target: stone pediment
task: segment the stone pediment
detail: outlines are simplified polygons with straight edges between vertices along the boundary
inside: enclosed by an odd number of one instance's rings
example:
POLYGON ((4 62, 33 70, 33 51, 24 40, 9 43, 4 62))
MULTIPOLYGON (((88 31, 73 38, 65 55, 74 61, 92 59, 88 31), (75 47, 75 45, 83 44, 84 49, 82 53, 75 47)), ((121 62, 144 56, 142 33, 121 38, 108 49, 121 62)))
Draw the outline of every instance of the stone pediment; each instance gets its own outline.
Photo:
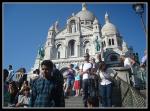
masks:
POLYGON ((57 39, 61 38, 65 38, 64 37, 67 32, 67 28, 62 29, 60 32, 58 32, 55 38, 57 39))
POLYGON ((89 27, 87 27, 81 26, 81 31, 82 35, 87 34, 85 35, 93 33, 93 29, 89 27))

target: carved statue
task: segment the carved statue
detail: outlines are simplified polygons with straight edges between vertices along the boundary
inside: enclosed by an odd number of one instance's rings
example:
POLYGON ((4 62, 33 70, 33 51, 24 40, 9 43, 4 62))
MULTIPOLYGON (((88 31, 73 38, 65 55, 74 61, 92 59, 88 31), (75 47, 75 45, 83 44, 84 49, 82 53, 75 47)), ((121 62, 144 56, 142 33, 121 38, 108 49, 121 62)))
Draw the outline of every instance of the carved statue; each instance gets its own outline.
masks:
POLYGON ((76 27, 74 22, 72 25, 72 33, 76 32, 76 27))
POLYGON ((96 51, 100 51, 100 44, 98 40, 98 36, 95 40, 95 47, 96 51))
POLYGON ((45 55, 45 51, 43 47, 41 47, 40 49, 39 47, 38 54, 39 55, 40 59, 43 59, 45 55))

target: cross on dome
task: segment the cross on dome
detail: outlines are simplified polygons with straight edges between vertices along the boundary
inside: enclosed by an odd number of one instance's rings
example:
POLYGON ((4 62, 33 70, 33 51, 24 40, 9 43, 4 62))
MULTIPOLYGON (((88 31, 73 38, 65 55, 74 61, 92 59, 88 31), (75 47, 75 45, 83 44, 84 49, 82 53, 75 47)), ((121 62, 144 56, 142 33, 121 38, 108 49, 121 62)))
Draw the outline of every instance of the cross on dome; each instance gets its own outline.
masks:
POLYGON ((82 4, 82 10, 87 10, 87 7, 85 2, 83 3, 82 4))
POLYGON ((108 13, 106 11, 105 18, 105 23, 109 23, 110 22, 108 13))

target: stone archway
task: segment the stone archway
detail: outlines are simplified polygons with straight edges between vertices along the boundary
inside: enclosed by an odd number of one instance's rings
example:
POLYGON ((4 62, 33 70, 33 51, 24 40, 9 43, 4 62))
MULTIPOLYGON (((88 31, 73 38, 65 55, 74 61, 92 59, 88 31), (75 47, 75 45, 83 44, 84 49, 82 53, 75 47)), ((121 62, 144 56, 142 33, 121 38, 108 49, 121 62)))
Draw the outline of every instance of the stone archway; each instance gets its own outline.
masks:
POLYGON ((68 45, 68 53, 69 57, 77 55, 76 54, 76 50, 75 49, 76 45, 76 41, 74 39, 70 39, 72 40, 69 40, 68 45))
POLYGON ((83 56, 86 52, 87 53, 91 54, 90 48, 91 50, 90 45, 90 41, 89 40, 85 40, 83 43, 83 56))
POLYGON ((120 55, 114 51, 112 50, 107 50, 104 55, 104 60, 108 66, 109 68, 109 66, 111 67, 115 66, 113 67, 118 66, 120 65, 120 58, 119 60, 120 56, 120 55))

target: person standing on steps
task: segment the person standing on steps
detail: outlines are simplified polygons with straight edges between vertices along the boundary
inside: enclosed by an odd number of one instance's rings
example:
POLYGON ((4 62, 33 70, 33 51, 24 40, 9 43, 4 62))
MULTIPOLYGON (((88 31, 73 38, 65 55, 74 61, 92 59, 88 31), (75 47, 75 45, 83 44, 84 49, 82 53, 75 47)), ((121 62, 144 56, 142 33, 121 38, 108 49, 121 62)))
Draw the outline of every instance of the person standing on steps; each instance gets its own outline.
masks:
POLYGON ((55 85, 56 85, 54 80, 53 77, 53 62, 49 60, 44 60, 41 64, 41 71, 40 71, 43 76, 41 76, 37 79, 34 82, 31 88, 31 95, 30 102, 29 106, 32 107, 56 107, 56 104, 58 99, 56 99, 56 97, 55 90, 56 92, 55 85))
POLYGON ((87 107, 87 101, 89 94, 88 95, 89 91, 89 76, 91 72, 92 66, 93 65, 89 62, 89 58, 90 56, 87 52, 84 56, 84 62, 80 67, 80 69, 81 73, 80 73, 83 77, 82 76, 82 81, 83 95, 83 99, 84 107, 87 107))

